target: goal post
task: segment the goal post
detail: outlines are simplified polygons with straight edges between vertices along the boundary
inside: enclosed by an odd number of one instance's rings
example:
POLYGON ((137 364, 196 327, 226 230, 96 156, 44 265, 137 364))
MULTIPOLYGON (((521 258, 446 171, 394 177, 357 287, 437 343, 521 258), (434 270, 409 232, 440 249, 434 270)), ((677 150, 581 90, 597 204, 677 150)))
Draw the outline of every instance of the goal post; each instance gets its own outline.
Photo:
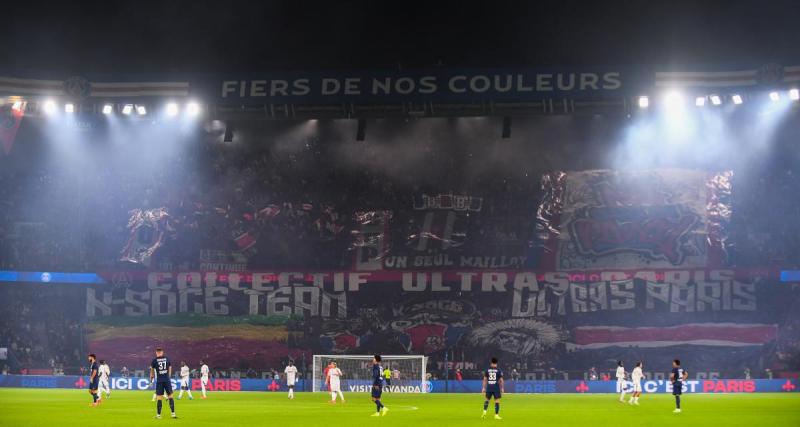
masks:
MULTIPOLYGON (((313 392, 328 391, 325 375, 325 370, 330 362, 335 362, 338 368, 342 371, 341 384, 343 392, 370 392, 372 387, 372 355, 314 355, 313 359, 312 388, 313 392)), ((384 369, 388 368, 391 372, 391 377, 384 391, 390 392, 415 393, 424 393, 428 391, 426 375, 427 357, 420 355, 382 355, 381 365, 384 369)))

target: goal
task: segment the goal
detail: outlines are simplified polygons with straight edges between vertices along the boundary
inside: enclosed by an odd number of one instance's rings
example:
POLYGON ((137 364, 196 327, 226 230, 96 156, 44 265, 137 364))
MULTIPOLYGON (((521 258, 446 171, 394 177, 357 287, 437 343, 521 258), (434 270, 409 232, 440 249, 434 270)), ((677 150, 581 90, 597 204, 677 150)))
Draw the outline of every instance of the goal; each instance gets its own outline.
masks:
MULTIPOLYGON (((313 392, 328 391, 325 375, 325 368, 334 361, 342 372, 341 382, 342 392, 370 392, 372 387, 372 355, 313 355, 313 392)), ((392 373, 391 378, 385 390, 389 392, 416 393, 427 393, 426 374, 427 357, 420 355, 382 355, 381 365, 384 369, 388 367, 392 373)))

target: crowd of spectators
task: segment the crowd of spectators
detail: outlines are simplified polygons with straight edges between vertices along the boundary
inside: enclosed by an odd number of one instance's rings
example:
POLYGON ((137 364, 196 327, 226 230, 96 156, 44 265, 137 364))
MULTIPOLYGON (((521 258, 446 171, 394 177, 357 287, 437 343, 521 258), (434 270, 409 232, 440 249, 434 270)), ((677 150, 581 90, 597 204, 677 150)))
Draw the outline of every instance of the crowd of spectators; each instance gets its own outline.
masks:
MULTIPOLYGON (((409 148, 397 147, 398 141, 384 142, 329 139, 312 135, 260 144, 226 144, 200 137, 190 145, 163 149, 156 143, 85 151, 69 165, 44 150, 23 152, 14 162, 0 158, 0 270, 61 271, 92 271, 120 267, 123 251, 132 235, 128 225, 132 211, 164 208, 170 217, 162 229, 164 241, 151 267, 198 268, 201 250, 215 250, 228 254, 231 262, 241 259, 251 268, 347 269, 352 263, 353 233, 358 227, 356 212, 411 210, 415 195, 449 193, 482 197, 485 215, 473 215, 468 242, 483 248, 499 240, 510 240, 523 247, 531 240, 539 195, 539 177, 548 170, 569 169, 586 164, 572 147, 570 157, 538 146, 519 152, 516 162, 488 161, 504 148, 472 140, 462 144, 431 137, 408 140, 409 148)), ((726 229, 727 262, 734 267, 800 266, 800 201, 791 195, 800 193, 800 176, 788 165, 733 171, 732 215, 726 229)), ((2 286, 0 344, 9 348, 8 368, 15 372, 28 368, 81 366, 79 320, 42 294, 21 292, 2 286), (32 306, 42 304, 53 310, 31 310, 32 306)), ((772 369, 797 369, 800 349, 797 320, 788 320, 776 350, 778 361, 772 369)), ((521 372, 538 372, 544 377, 560 377, 547 360, 538 365, 520 367, 521 372)), ((396 226, 400 239, 414 234, 414 224, 398 215, 396 226)), ((138 229, 137 241, 154 241, 153 237, 138 229)))
POLYGON ((16 287, 12 285, 0 285, 0 346, 7 349, 6 360, 0 361, 11 372, 28 372, 35 370, 58 374, 67 371, 75 371, 84 359, 80 353, 82 333, 79 316, 81 312, 82 302, 80 295, 67 289, 54 289, 36 288, 32 286, 16 287))

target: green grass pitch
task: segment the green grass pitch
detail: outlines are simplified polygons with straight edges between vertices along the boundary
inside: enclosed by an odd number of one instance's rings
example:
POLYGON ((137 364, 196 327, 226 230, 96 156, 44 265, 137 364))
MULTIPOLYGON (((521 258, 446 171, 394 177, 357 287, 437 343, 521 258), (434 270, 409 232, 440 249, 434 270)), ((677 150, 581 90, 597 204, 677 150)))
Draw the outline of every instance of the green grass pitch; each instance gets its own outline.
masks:
POLYGON ((650 426, 755 426, 800 426, 800 394, 755 394, 683 395, 683 414, 672 414, 673 400, 671 395, 642 395, 639 407, 619 403, 616 395, 605 394, 599 395, 554 394, 540 395, 506 394, 502 401, 500 421, 492 419, 493 405, 489 407, 489 415, 484 421, 480 419, 483 398, 477 394, 385 394, 383 401, 390 411, 384 418, 370 418, 375 409, 367 393, 346 393, 347 404, 330 405, 326 401, 328 395, 321 393, 297 393, 294 401, 289 401, 284 393, 244 392, 211 392, 207 400, 176 400, 177 420, 170 419, 166 401, 161 420, 153 419, 156 404, 150 401, 153 392, 133 391, 116 391, 97 408, 90 407, 91 398, 85 390, 33 389, 0 389, 0 426, 70 427, 156 426, 325 426, 483 426, 500 424, 506 426, 585 426, 589 427, 650 426))

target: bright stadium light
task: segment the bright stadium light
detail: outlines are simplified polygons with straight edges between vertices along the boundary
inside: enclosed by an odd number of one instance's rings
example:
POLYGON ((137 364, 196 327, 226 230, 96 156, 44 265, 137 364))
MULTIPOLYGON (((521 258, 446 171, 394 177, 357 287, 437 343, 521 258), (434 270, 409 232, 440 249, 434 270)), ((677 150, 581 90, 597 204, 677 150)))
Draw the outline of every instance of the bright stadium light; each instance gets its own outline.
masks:
POLYGON ((697 97, 696 98, 695 104, 697 107, 701 107, 705 106, 706 102, 706 97, 704 96, 699 96, 697 97))
POLYGON ((75 109, 75 105, 71 103, 67 103, 64 108, 66 113, 74 113, 75 109))
POLYGON ((12 109, 17 111, 21 111, 22 109, 23 104, 22 101, 15 101, 12 106, 12 109))
POLYGON ((743 99, 741 95, 739 94, 735 94, 731 96, 731 100, 732 100, 734 104, 739 105, 743 103, 743 99))
POLYGON ((772 91, 774 92, 770 92, 769 96, 771 100, 771 101, 776 102, 780 100, 780 94, 776 91, 772 91))
POLYGON ((179 112, 179 107, 177 103, 171 102, 173 103, 168 103, 166 107, 166 114, 171 117, 172 117, 176 116, 179 112))
POLYGON ((56 103, 51 100, 47 100, 43 105, 43 109, 46 114, 51 114, 55 113, 56 109, 56 103))
POLYGON ((709 98, 712 104, 716 106, 717 106, 721 105, 722 101, 720 96, 718 95, 711 95, 709 98))
POLYGON ((132 113, 133 109, 133 105, 131 104, 126 104, 123 106, 122 113, 125 115, 129 115, 132 113))
POLYGON ((186 109, 187 114, 191 116, 197 116, 200 112, 200 105, 195 102, 191 102, 187 104, 186 109))
POLYGON ((665 95, 664 100, 664 104, 668 110, 674 110, 680 108, 683 104, 683 96, 680 92, 676 91, 670 91, 665 95))
POLYGON ((644 109, 648 108, 649 106, 649 97, 647 96, 640 96, 638 99, 638 104, 639 108, 644 109))
POLYGON ((796 89, 798 88, 794 88, 789 90, 789 98, 792 100, 796 101, 800 100, 800 90, 796 89))
POLYGON ((146 107, 143 105, 138 105, 137 104, 136 109, 137 114, 141 116, 146 114, 146 107))
POLYGON ((108 115, 112 113, 113 111, 113 105, 111 104, 105 104, 102 108, 102 113, 106 115, 108 115))

